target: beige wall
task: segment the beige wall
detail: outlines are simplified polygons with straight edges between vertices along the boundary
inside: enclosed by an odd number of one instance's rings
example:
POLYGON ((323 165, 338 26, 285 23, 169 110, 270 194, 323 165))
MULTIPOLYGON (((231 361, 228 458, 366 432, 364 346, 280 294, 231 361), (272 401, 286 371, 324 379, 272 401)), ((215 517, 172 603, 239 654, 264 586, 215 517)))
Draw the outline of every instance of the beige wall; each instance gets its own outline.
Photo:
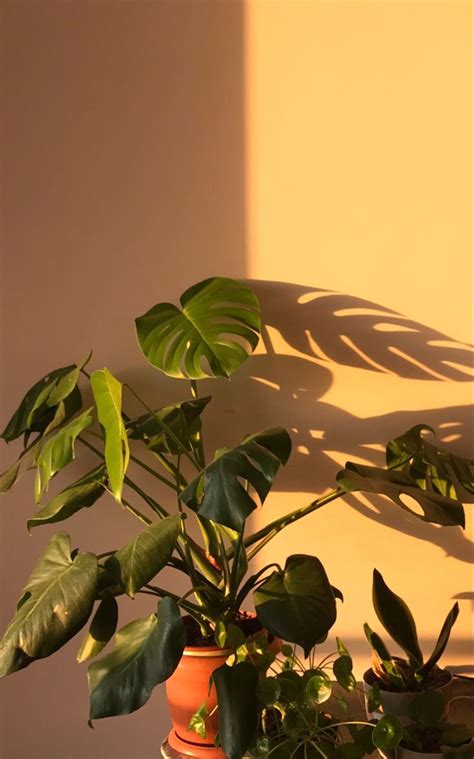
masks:
MULTIPOLYGON (((93 346, 95 362, 136 383, 150 399, 180 398, 188 393, 146 368, 135 346, 132 319, 156 301, 175 298, 188 284, 215 273, 255 279, 269 328, 266 343, 231 383, 212 385, 216 408, 210 412, 209 443, 234 444, 243 433, 281 423, 292 430, 295 452, 264 512, 273 516, 322 493, 346 458, 380 461, 380 444, 418 420, 431 423, 454 450, 470 451, 470 353, 459 341, 471 340, 469 3, 459 2, 330 2, 287 0, 144 2, 12 2, 3 3, 4 139, 4 217, 1 292, 3 310, 2 423, 25 388, 51 368, 78 359, 93 346)), ((308 551, 322 557, 332 581, 346 592, 337 630, 354 648, 359 669, 363 663, 362 622, 374 620, 370 607, 370 573, 376 565, 414 607, 424 641, 434 638, 453 596, 461 596, 461 615, 446 664, 469 664, 472 519, 465 533, 424 525, 382 500, 354 496, 293 527, 270 546, 264 559, 282 559, 290 551, 308 551)), ((169 724, 162 689, 134 716, 97 723, 95 731, 88 730, 86 670, 75 662, 76 639, 56 656, 0 682, 0 759, 152 759, 169 724)), ((0 570, 3 583, 0 610, 2 626, 10 616, 22 584, 50 529, 27 536, 25 522, 33 507, 31 482, 25 480, 1 503, 0 570)), ((124 543, 136 528, 116 505, 106 502, 67 524, 76 545, 98 551, 124 543)), ((149 604, 138 600, 123 605, 124 622, 147 612, 149 604)), ((1 448, 4 465, 14 453, 1 448)))

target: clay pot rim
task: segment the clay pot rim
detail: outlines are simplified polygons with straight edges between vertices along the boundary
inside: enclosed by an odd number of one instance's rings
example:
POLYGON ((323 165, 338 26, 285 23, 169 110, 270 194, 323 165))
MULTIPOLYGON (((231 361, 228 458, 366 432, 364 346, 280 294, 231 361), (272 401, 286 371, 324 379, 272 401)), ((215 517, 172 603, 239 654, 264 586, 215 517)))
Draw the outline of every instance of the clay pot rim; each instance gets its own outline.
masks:
POLYGON ((187 656, 199 658, 217 658, 230 656, 232 652, 232 648, 221 648, 217 646, 200 647, 198 646, 186 646, 183 652, 183 656, 187 656))
MULTIPOLYGON (((363 681, 367 686, 372 687, 373 683, 367 679, 367 675, 372 675, 377 682, 380 691, 386 694, 395 695, 411 695, 415 696, 427 691, 390 691, 382 687, 378 678, 371 667, 363 673, 363 681)), ((433 690, 442 691, 453 683, 454 675, 450 671, 445 668, 440 668, 449 675, 449 680, 439 687, 433 690)))

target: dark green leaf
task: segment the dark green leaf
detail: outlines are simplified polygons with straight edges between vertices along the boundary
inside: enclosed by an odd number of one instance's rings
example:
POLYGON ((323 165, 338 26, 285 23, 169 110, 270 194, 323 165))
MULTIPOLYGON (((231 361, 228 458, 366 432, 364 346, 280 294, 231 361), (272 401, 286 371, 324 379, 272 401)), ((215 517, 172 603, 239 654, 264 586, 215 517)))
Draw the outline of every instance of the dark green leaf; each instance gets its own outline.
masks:
POLYGON ((117 633, 115 649, 102 659, 90 665, 88 674, 90 694, 90 720, 133 713, 147 702, 155 686, 169 678, 176 668, 180 660, 184 649, 186 636, 185 629, 176 602, 167 596, 159 602, 158 615, 152 613, 148 618, 135 620, 124 627, 117 633))
POLYGON ((39 511, 36 515, 27 521, 28 530, 41 525, 59 522, 68 518, 83 508, 89 508, 98 500, 103 493, 106 480, 105 466, 99 466, 62 491, 39 511))
POLYGON ((277 678, 281 692, 280 700, 287 703, 293 702, 303 693, 305 682, 303 677, 302 677, 296 672, 292 670, 286 670, 277 675, 277 678))
POLYGON ((399 721, 396 717, 389 715, 384 715, 377 723, 373 731, 373 743, 382 752, 392 751, 396 748, 403 736, 403 729, 399 721))
POLYGON ((425 425, 416 425, 401 436, 389 442, 387 446, 387 466, 394 467, 406 473, 422 487, 426 488, 429 482, 441 494, 453 500, 466 500, 466 496, 474 494, 474 460, 462 458, 429 442, 421 433, 425 431, 435 434, 433 429, 425 425))
POLYGON ((203 470, 199 476, 189 485, 181 495, 181 500, 201 516, 237 531, 241 531, 245 520, 256 507, 256 502, 248 493, 243 483, 248 482, 255 489, 262 504, 270 490, 280 465, 287 462, 291 449, 291 441, 287 432, 282 428, 275 428, 247 437, 241 445, 224 453, 215 461, 203 470))
POLYGON ((100 603, 94 616, 88 632, 84 639, 77 655, 77 661, 81 663, 98 655, 103 649, 115 633, 118 619, 118 606, 114 596, 106 596, 100 603))
POLYGON ((35 482, 35 494, 36 502, 39 503, 43 494, 48 490, 49 480, 75 459, 75 441, 82 431, 93 423, 92 411, 91 407, 62 427, 51 437, 41 443, 36 459, 37 472, 35 482))
POLYGON ((77 384, 80 368, 74 364, 50 372, 30 388, 22 400, 17 410, 11 418, 1 436, 7 442, 11 442, 26 433, 36 432, 43 433, 54 418, 56 409, 59 404, 69 398, 65 406, 66 417, 68 418, 78 411, 81 405, 81 399, 77 384))
POLYGON ((219 738, 223 750, 230 759, 241 759, 248 748, 254 745, 259 711, 256 691, 258 682, 258 672, 249 662, 242 662, 231 668, 225 664, 214 671, 213 678, 217 693, 218 709, 219 738))
POLYGON ((278 680, 274 677, 267 677, 260 680, 257 687, 257 696, 260 703, 264 706, 269 706, 275 704, 279 699, 281 692, 281 687, 278 680))
POLYGON ((184 293, 180 299, 182 310, 170 303, 157 304, 135 322, 139 344, 145 356, 151 364, 169 376, 180 378, 199 379, 206 377, 228 377, 242 364, 258 344, 260 332, 260 313, 258 300, 249 288, 233 280, 224 278, 211 278, 193 286, 184 293))
MULTIPOLYGON (((468 742, 474 737, 474 733, 471 728, 464 724, 441 722, 440 725, 441 730, 440 741, 441 745, 447 747, 459 747, 468 742)), ((471 751, 471 756, 474 756, 474 744, 470 745, 471 751)))
POLYGON ((133 598, 136 592, 160 572, 167 563, 173 553, 180 530, 181 519, 180 515, 167 517, 150 525, 141 532, 128 544, 118 551, 106 561, 106 568, 124 588, 127 595, 133 598))
POLYGON ((78 632, 86 622, 92 609, 95 595, 97 576, 97 559, 93 554, 79 553, 72 561, 71 556, 70 537, 65 533, 58 533, 50 539, 46 548, 36 565, 23 591, 15 614, 6 631, 0 644, 0 676, 4 676, 28 666, 32 661, 49 656, 56 651, 78 632))
POLYGON ((378 683, 374 682, 371 687, 367 694, 367 706, 369 713, 375 712, 380 709, 381 704, 380 695, 380 691, 378 683))
POLYGON ((333 666, 333 671, 337 681, 341 686, 350 691, 355 689, 356 681, 352 671, 353 665, 351 657, 344 654, 334 661, 333 666))
POLYGON ((257 615, 263 626, 279 638, 301 645, 306 656, 319 639, 329 631, 336 619, 336 604, 333 592, 322 563, 315 557, 302 554, 288 557, 283 571, 276 571, 253 593, 257 615))
POLYGON ((197 441, 196 437, 201 427, 200 415, 211 399, 211 396, 194 399, 167 406, 158 410, 153 414, 149 413, 127 422, 127 430, 129 438, 143 440, 148 448, 154 452, 176 455, 184 450, 191 450, 197 441), (172 436, 166 429, 171 430, 172 436), (177 444, 176 439, 179 441, 180 445, 177 444))
POLYGON ((440 659, 446 647, 449 640, 451 630, 459 614, 459 604, 456 602, 448 614, 445 620, 434 649, 430 657, 420 670, 418 671, 418 675, 423 678, 430 672, 440 659))
POLYGON ((339 485, 347 492, 361 491, 385 495, 406 511, 424 521, 431 522, 445 526, 465 526, 465 516, 463 507, 461 503, 437 492, 430 483, 426 483, 426 488, 420 487, 420 484, 404 471, 390 470, 347 462, 345 469, 339 472, 336 479, 339 485), (403 495, 412 497, 420 506, 423 514, 419 514, 407 505, 402 499, 403 495))
POLYGON ((444 699, 443 694, 438 691, 425 691, 415 696, 408 706, 407 709, 408 716, 415 722, 424 727, 435 727, 442 718, 444 709, 444 699))
POLYGON ((121 502, 124 477, 129 463, 129 451, 128 440, 121 412, 122 398, 122 384, 110 373, 107 368, 93 372, 90 380, 98 415, 98 419, 105 431, 105 459, 111 490, 117 502, 121 502))
POLYGON ((415 621, 406 603, 389 589, 379 571, 374 568, 373 577, 373 602, 375 611, 381 623, 394 640, 406 653, 412 666, 417 669, 423 665, 423 656, 419 645, 415 621))

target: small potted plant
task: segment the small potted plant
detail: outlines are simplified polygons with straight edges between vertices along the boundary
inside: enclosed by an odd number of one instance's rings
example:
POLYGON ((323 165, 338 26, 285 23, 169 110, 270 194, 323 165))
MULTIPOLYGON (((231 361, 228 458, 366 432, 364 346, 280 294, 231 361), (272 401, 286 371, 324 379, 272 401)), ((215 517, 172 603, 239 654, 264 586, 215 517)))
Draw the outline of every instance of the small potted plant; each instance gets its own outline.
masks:
POLYGON ((422 519, 444 525, 464 525, 464 511, 458 495, 469 483, 471 464, 435 447, 417 427, 391 442, 387 449, 387 469, 349 464, 339 474, 336 489, 248 534, 247 521, 251 513, 264 503, 281 466, 287 462, 292 445, 287 430, 277 427, 247 436, 232 448, 220 448, 209 457, 201 419, 211 399, 198 393, 198 383, 204 379, 230 378, 257 346, 260 334, 260 308, 250 288, 230 279, 212 278, 191 287, 181 297, 179 306, 161 302, 136 319, 137 338, 143 354, 153 367, 180 382, 190 382, 189 398, 169 405, 145 401, 128 383, 122 383, 104 367, 91 372, 88 360, 52 370, 29 389, 1 435, 6 442, 24 441, 18 458, 0 478, 0 492, 7 492, 28 469, 35 472, 34 494, 37 508, 28 521, 28 530, 60 523, 108 495, 141 526, 129 543, 97 555, 72 548, 69 535, 61 530, 51 538, 24 587, 12 619, 0 643, 0 676, 8 675, 56 652, 91 620, 77 657, 81 663, 99 655, 115 634, 118 621, 117 597, 145 594, 153 601, 149 616, 131 622, 117 632, 113 650, 89 665, 90 720, 133 713, 147 702, 156 684, 167 682, 171 713, 176 723, 170 737, 197 757, 196 743, 219 756, 240 757, 253 742, 257 718, 256 686, 260 671, 248 660, 225 664, 236 628, 248 639, 263 628, 272 636, 301 645, 306 653, 330 629, 336 617, 336 598, 341 595, 330 583, 319 559, 305 554, 289 556, 283 567, 271 562, 256 573, 248 572, 249 562, 281 530, 354 489, 385 493, 398 507, 404 492, 418 499, 422 519), (194 689, 201 688, 206 710, 214 713, 205 740, 193 733, 191 749, 186 743, 188 726, 196 705, 188 703, 190 677, 194 689), (47 499, 50 487, 81 450, 96 457, 97 465, 47 499), (189 578, 189 589, 181 596, 155 581, 166 566, 189 578), (136 480, 138 471, 168 490, 167 499, 136 480), (84 408, 80 383, 92 390, 93 404, 84 408), (195 540, 188 526, 195 519, 203 540, 195 540), (420 471, 428 469, 437 476, 423 482, 420 471), (218 727, 222 751, 213 748, 218 727), (246 613, 251 598, 257 615, 246 613), (210 673, 215 685, 208 695, 210 673), (213 710, 218 699, 218 718, 213 710))
POLYGON ((298 759, 360 759, 373 753, 376 748, 385 754, 394 750, 402 736, 402 726, 394 716, 384 715, 379 721, 367 722, 351 718, 343 691, 352 692, 356 687, 356 681, 352 671, 352 660, 347 649, 341 641, 337 638, 337 651, 317 663, 315 648, 311 650, 306 663, 301 660, 293 646, 283 645, 280 652, 276 655, 267 675, 260 680, 257 690, 260 707, 259 728, 256 743, 250 753, 255 758, 287 759, 291 757, 298 759), (340 693, 335 694, 338 684, 340 693))
POLYGON ((450 633, 459 613, 459 607, 457 602, 453 605, 444 622, 434 649, 429 658, 425 660, 419 644, 415 621, 407 604, 388 587, 379 571, 375 569, 373 573, 373 605, 378 618, 387 632, 406 654, 406 659, 391 655, 381 637, 365 623, 364 628, 365 634, 372 649, 372 668, 365 672, 363 680, 368 715, 372 718, 377 718, 386 713, 397 715, 403 723, 409 720, 408 709, 416 694, 425 691, 440 691, 446 708, 451 694, 452 674, 439 667, 438 663, 449 641, 450 633))
POLYGON ((474 731, 465 724, 454 723, 443 719, 445 704, 442 694, 436 691, 426 691, 414 697, 408 707, 408 714, 410 721, 404 728, 403 736, 396 752, 396 759, 472 759, 474 755, 474 731))

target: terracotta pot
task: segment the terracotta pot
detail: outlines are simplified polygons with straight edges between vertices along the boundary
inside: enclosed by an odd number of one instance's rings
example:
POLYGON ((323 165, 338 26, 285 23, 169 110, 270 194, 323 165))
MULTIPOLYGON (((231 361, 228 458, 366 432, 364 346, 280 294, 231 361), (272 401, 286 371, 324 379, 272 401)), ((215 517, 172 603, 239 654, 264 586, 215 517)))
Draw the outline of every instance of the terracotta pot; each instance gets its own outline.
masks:
MULTIPOLYGON (((366 712, 368 719, 379 719, 385 714, 390 714, 397 717, 403 725, 407 724, 411 721, 408 716, 408 707, 411 702, 420 692, 395 692, 384 690, 380 687, 380 699, 381 705, 380 710, 373 712, 368 711, 368 697, 372 689, 371 679, 373 678, 373 671, 370 669, 364 673, 363 680, 363 686, 366 712)), ((451 696, 453 677, 449 672, 450 677, 449 681, 444 685, 435 689, 442 694, 445 704, 445 712, 444 716, 446 716, 451 696)))

